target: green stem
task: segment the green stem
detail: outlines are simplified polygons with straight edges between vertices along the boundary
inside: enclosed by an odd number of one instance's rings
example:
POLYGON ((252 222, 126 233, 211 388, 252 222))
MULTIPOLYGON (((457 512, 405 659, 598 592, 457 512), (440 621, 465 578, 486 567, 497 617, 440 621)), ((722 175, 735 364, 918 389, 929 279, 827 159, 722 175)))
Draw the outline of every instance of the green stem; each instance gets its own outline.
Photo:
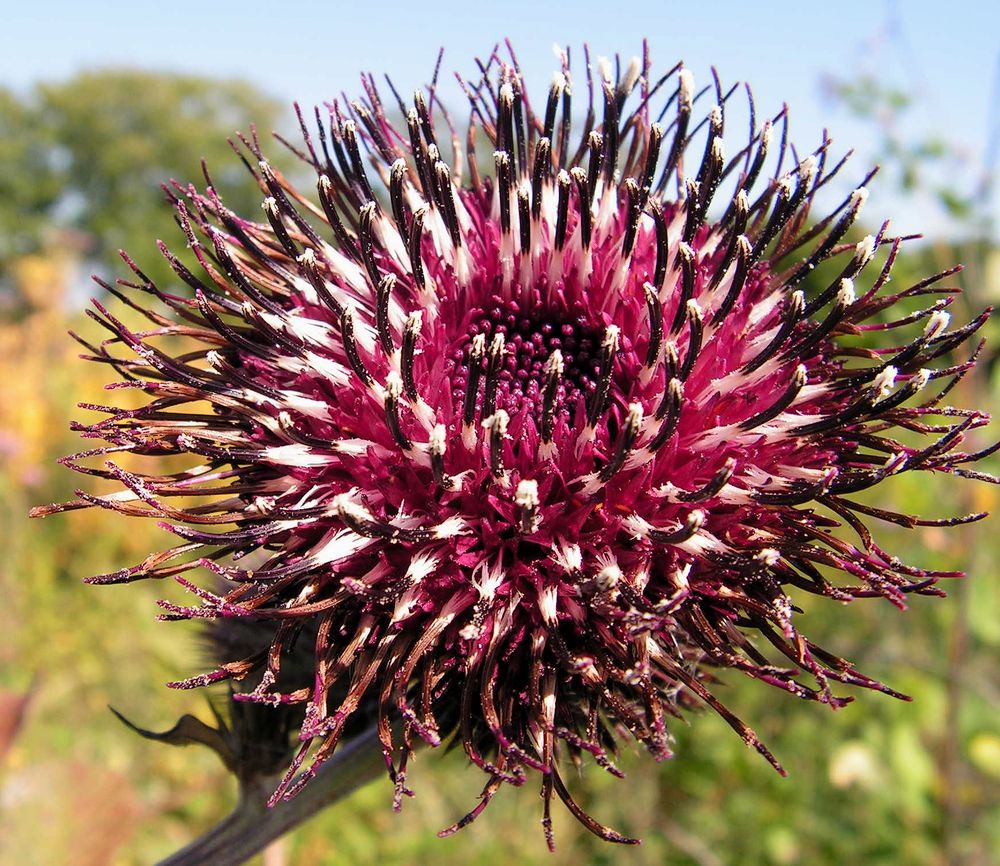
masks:
POLYGON ((370 781, 384 768, 381 745, 373 728, 344 744, 320 769, 315 779, 290 801, 282 800, 269 809, 265 802, 277 786, 279 777, 258 778, 241 784, 239 800, 232 813, 200 837, 160 862, 157 866, 239 866, 272 842, 370 781))

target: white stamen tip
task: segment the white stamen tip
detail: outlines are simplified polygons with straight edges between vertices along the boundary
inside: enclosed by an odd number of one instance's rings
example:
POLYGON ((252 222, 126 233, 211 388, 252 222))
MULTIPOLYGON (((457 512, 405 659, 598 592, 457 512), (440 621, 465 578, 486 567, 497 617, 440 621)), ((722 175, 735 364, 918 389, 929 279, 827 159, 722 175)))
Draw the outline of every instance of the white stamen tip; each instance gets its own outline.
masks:
POLYGON ((885 399, 892 390, 894 386, 898 372, 896 368, 890 365, 878 374, 873 383, 876 402, 885 399))
POLYGON ((386 376, 386 390, 389 396, 397 399, 402 395, 403 389, 403 383, 399 374, 394 371, 390 371, 386 376))
POLYGON ((692 72, 688 69, 684 67, 679 73, 678 79, 679 95, 680 102, 690 105, 691 100, 691 96, 694 90, 694 77, 692 72))
POLYGON ((868 235, 861 240, 855 247, 855 260, 865 265, 873 256, 875 251, 875 239, 873 235, 868 235))
POLYGON ((856 295, 853 280, 846 278, 841 281, 841 285, 837 297, 837 304, 842 307, 847 307, 856 302, 856 295))
POLYGON ((440 456, 444 454, 446 449, 446 427, 442 424, 437 424, 432 429, 429 435, 428 444, 431 454, 440 456))
POLYGON ((538 507, 540 502, 538 494, 538 486, 537 481, 530 479, 524 479, 519 482, 514 495, 514 501, 517 506, 523 508, 534 509, 538 507))
POLYGON ((933 340, 946 330, 950 323, 950 314, 942 310, 940 310, 931 315, 925 328, 924 333, 927 340, 933 340))
POLYGON ((770 548, 765 548, 758 552, 755 558, 759 560, 763 564, 767 566, 774 566, 780 559, 780 554, 777 550, 770 548))

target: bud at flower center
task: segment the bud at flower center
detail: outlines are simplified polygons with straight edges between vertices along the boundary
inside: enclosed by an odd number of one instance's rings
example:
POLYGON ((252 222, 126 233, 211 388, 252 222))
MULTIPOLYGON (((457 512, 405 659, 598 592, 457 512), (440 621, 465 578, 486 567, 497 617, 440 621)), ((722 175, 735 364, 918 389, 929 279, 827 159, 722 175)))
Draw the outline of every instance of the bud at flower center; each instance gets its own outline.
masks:
POLYGON ((461 407, 468 380, 470 363, 475 364, 473 342, 477 335, 485 337, 485 357, 477 361, 483 378, 489 374, 491 348, 502 346, 502 354, 497 362, 496 408, 502 408, 512 416, 527 406, 529 414, 538 419, 546 380, 545 365, 556 351, 560 353, 563 366, 559 380, 558 407, 572 413, 580 397, 587 399, 596 388, 600 372, 600 351, 602 331, 581 307, 563 310, 521 306, 515 299, 507 300, 494 296, 487 307, 474 307, 465 320, 469 323, 456 340, 450 358, 454 406, 461 407))

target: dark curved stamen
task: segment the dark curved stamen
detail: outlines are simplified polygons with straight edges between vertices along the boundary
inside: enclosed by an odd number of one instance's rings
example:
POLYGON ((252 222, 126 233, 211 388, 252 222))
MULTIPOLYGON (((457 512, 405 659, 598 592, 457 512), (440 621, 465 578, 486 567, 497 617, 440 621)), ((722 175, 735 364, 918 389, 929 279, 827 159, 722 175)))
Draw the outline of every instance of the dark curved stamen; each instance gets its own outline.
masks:
POLYGON ((569 156, 569 142, 572 126, 571 102, 572 92, 570 86, 565 86, 562 93, 561 120, 558 141, 558 165, 561 170, 566 167, 569 156))
POLYGON ((516 135, 518 170, 519 176, 527 173, 529 169, 525 136, 522 104, 523 100, 519 84, 516 78, 512 78, 510 82, 514 98, 513 103, 513 122, 516 135))
POLYGON ((807 372, 805 366, 800 364, 795 369, 788 387, 774 404, 740 423, 739 428, 746 431, 751 430, 775 418, 792 404, 807 381, 807 372))
POLYGON ((359 506, 338 497, 333 506, 333 514, 339 518, 354 532, 367 538, 381 538, 392 543, 416 543, 425 542, 436 536, 434 530, 425 528, 409 529, 398 527, 378 519, 359 506))
POLYGON ((499 150, 494 153, 495 168, 498 187, 498 196, 499 200, 501 229, 503 235, 509 234, 511 230, 511 201, 512 183, 510 157, 507 152, 499 150))
POLYGON ((365 385, 370 386, 375 382, 361 358, 354 335, 354 312, 352 306, 345 306, 341 314, 340 321, 342 337, 347 358, 352 369, 365 385))
POLYGON ((397 284, 396 275, 388 274, 378 282, 376 297, 376 328, 382 348, 386 355, 391 355, 395 349, 389 319, 389 304, 392 292, 397 284))
MULTIPOLYGON (((364 126, 381 157, 387 164, 392 162, 393 158, 398 155, 398 151, 391 147, 376 119, 360 101, 353 101, 350 106, 364 126)), ((381 120, 385 120, 384 114, 381 114, 380 107, 376 102, 377 111, 381 120)))
POLYGON ((649 211, 654 221, 656 249, 656 254, 653 278, 652 282, 655 289, 658 293, 662 290, 666 276, 669 257, 669 243, 667 223, 661 206, 654 205, 649 211))
POLYGON ((604 82, 603 88, 605 100, 604 114, 602 130, 604 141, 602 156, 602 171, 606 188, 610 188, 614 182, 614 176, 617 165, 619 145, 619 115, 615 93, 609 82, 604 82))
POLYGON ((789 221, 800 212, 801 205, 809 193, 816 175, 816 161, 809 156, 800 163, 796 172, 796 183, 788 200, 782 200, 791 178, 779 182, 779 200, 775 205, 770 219, 763 232, 755 243, 755 257, 763 254, 764 250, 773 239, 784 230, 789 221))
POLYGON ((506 436, 509 422, 509 416, 503 409, 499 409, 483 421, 483 426, 488 430, 489 438, 489 462, 492 478, 499 479, 506 475, 503 460, 503 440, 506 436))
POLYGON ((217 259, 222 267, 223 271, 235 286, 249 299, 259 306, 278 316, 284 316, 284 311, 280 305, 253 284, 240 269, 222 235, 217 232, 212 232, 211 239, 213 240, 217 259))
POLYGON ((550 139, 543 137, 536 143, 531 185, 532 197, 532 216, 536 221, 540 215, 543 183, 549 172, 551 165, 551 144, 550 139))
POLYGON ((752 163, 741 184, 741 191, 748 192, 755 184, 766 159, 773 135, 773 127, 771 119, 765 119, 761 128, 758 147, 752 163))
POLYGON ((271 165, 265 160, 260 160, 259 166, 271 196, 275 199, 279 211, 294 223, 297 229, 315 246, 319 246, 320 240, 314 229, 302 216, 289 199, 271 165))
POLYGON ((433 202, 435 185, 432 178, 430 161, 427 154, 427 149, 420 132, 419 118, 416 112, 412 110, 407 113, 407 123, 411 153, 415 163, 422 193, 426 199, 433 202))
POLYGON ((422 315, 420 311, 414 311, 408 317, 404 327, 400 363, 404 392, 408 400, 416 401, 419 397, 414 378, 414 359, 416 344, 421 331, 422 323, 422 315))
POLYGON ((591 428, 595 427, 599 418, 604 411, 609 393, 614 359, 618 349, 619 341, 619 329, 613 325, 608 325, 600 348, 600 363, 597 383, 588 406, 587 417, 587 426, 591 428))
POLYGON ((413 278, 418 289, 422 291, 426 289, 426 285, 421 253, 421 245, 424 222, 428 207, 424 206, 414 212, 410 228, 410 234, 408 246, 408 251, 413 278))
POLYGON ((631 256, 636 238, 641 209, 641 191, 637 182, 632 177, 625 180, 625 186, 627 197, 627 212, 625 230, 622 248, 622 259, 627 259, 631 256))
POLYGON ((591 208, 588 190, 588 182, 586 172, 578 166, 571 169, 570 173, 577 186, 579 202, 579 227, 582 247, 585 251, 590 248, 592 232, 592 219, 591 208))
POLYGON ((509 83, 503 82, 499 86, 498 101, 498 114, 496 126, 496 139, 495 144, 496 150, 501 151, 513 152, 514 145, 513 124, 513 104, 514 100, 513 93, 509 83))
POLYGON ((838 294, 844 280, 853 280, 863 269, 871 259, 875 248, 871 238, 866 238, 856 246, 855 252, 850 261, 828 287, 807 303, 804 313, 805 317, 811 316, 825 305, 838 294))
POLYGON ((709 284, 708 290, 712 292, 718 287, 738 253, 738 246, 739 240, 746 228, 749 204, 745 194, 741 191, 736 194, 734 218, 732 224, 728 230, 728 237, 726 249, 722 259, 717 267, 709 284))
POLYGON ((329 286, 320 271, 318 261, 312 249, 307 247, 299 257, 298 261, 308 280, 316 292, 319 298, 334 314, 339 319, 342 312, 342 305, 332 294, 329 286))
POLYGON ((463 424, 467 427, 473 424, 475 417, 475 411, 478 394, 478 387, 482 372, 482 361, 485 355, 485 337, 482 333, 473 338, 468 354, 468 371, 463 404, 463 424))
POLYGON ((802 318, 805 307, 804 295, 801 290, 795 290, 786 303, 783 319, 775 334, 765 347, 750 361, 740 368, 744 374, 748 374, 756 370, 772 357, 782 345, 802 318))
POLYGON ((675 335, 680 331, 687 314, 687 303, 694 297, 696 253, 693 248, 684 242, 678 244, 677 260, 681 267, 681 291, 670 329, 670 334, 675 335))
POLYGON ((450 168, 444 161, 436 161, 435 166, 435 171, 438 183, 439 194, 442 205, 442 211, 453 245, 457 250, 463 243, 461 229, 458 219, 450 168))
POLYGON ((390 175, 390 198, 391 208, 396 226, 404 245, 408 243, 408 231, 406 215, 407 207, 404 196, 403 186, 407 171, 407 166, 405 160, 401 158, 392 163, 390 175))
POLYGON ((359 185, 363 196, 369 201, 375 201, 375 196, 367 177, 362 161, 356 134, 356 124, 351 120, 346 120, 342 125, 341 134, 350 158, 353 176, 359 185))
POLYGON ((270 196, 264 200, 262 207, 275 236, 288 256, 294 259, 300 254, 298 249, 290 237, 284 224, 275 199, 270 196))
POLYGON ((561 251, 565 243, 568 222, 569 196, 571 185, 571 176, 564 170, 560 170, 557 176, 557 215, 554 239, 554 246, 557 251, 561 251))
POLYGON ((436 145, 436 139, 430 114, 425 100, 423 94, 419 89, 414 92, 414 107, 420 122, 420 127, 425 139, 429 145, 436 145))
POLYGON ((784 226, 792 211, 790 204, 795 191, 795 187, 790 177, 786 177, 776 184, 776 189, 765 191, 751 211, 755 211, 757 206, 771 197, 773 203, 769 219, 754 241, 753 260, 758 260, 762 257, 766 248, 784 226))
POLYGON ((702 161, 696 177, 700 192, 699 210, 702 214, 706 212, 721 180, 721 175, 724 163, 724 154, 722 146, 723 122, 724 118, 722 105, 716 105, 709 114, 709 129, 702 161))
POLYGON ((685 225, 682 234, 682 242, 690 244, 695 234, 702 223, 701 197, 699 183, 695 180, 688 179, 685 183, 685 193, 684 202, 686 213, 685 225))
POLYGON ((734 458, 728 456, 723 465, 703 487, 695 491, 680 493, 677 498, 681 501, 691 503, 703 502, 718 494, 729 481, 734 474, 736 462, 734 458))
POLYGON ((678 424, 683 398, 683 384, 678 378, 671 378, 665 390, 663 398, 656 411, 655 417, 662 420, 656 435, 646 447, 649 452, 656 452, 673 434, 678 424))
POLYGON ((650 127, 644 168, 641 185, 642 197, 641 207, 644 208, 652 189, 656 167, 662 145, 663 135, 663 127, 658 123, 653 123, 650 127))
MULTIPOLYGON (((676 378, 680 367, 680 357, 677 345, 673 340, 669 340, 664 344, 663 355, 665 376, 664 381, 668 383, 671 379, 676 378)), ((660 413, 658 412, 658 418, 660 413)))
POLYGON ((643 415, 641 404, 635 402, 629 406, 627 415, 611 458, 598 474, 598 479, 606 484, 622 466, 633 446, 641 426, 643 415))
POLYGON ((552 437, 555 418, 556 400, 558 393, 559 383, 564 370, 562 355, 559 350, 554 350, 547 360, 543 371, 544 381, 540 432, 542 444, 549 445, 552 441, 552 437))
POLYGON ((587 143, 589 150, 589 156, 587 172, 587 196, 588 204, 592 204, 598 176, 601 169, 603 157, 603 137, 601 133, 595 130, 588 135, 587 143))
POLYGON ((561 76, 557 76, 553 81, 550 87, 545 111, 542 136, 551 142, 554 135, 556 114, 560 97, 565 86, 565 81, 561 76))
POLYGON ((329 176, 325 174, 320 176, 317 185, 317 191, 325 216, 333 231, 338 244, 343 253, 354 260, 358 260, 359 256, 357 245, 354 238, 344 225, 336 206, 333 183, 329 176))
POLYGON ((847 406, 840 410, 824 418, 794 428, 790 431, 792 435, 801 436, 824 432, 828 430, 838 428, 860 417, 871 413, 880 401, 885 399, 885 391, 890 387, 895 377, 895 371, 888 367, 879 372, 875 377, 876 381, 859 397, 847 406))
POLYGON ((362 259, 372 286, 377 287, 381 279, 375 258, 374 245, 374 236, 373 223, 377 207, 375 201, 368 201, 359 209, 359 235, 362 259))
POLYGON ((656 189, 661 191, 665 189, 683 151, 686 144, 688 127, 692 110, 691 77, 687 70, 682 70, 679 76, 677 117, 675 123, 675 131, 670 151, 656 189))
POLYGON ((493 337, 489 347, 482 408, 482 417, 489 417, 494 414, 500 371, 505 355, 505 339, 503 333, 497 332, 493 337))
POLYGON ((531 248, 531 226, 530 203, 530 195, 528 191, 524 186, 520 186, 517 191, 519 236, 520 244, 520 251, 522 255, 530 254, 531 248))
POLYGON ((445 489, 451 489, 454 485, 454 479, 444 471, 444 457, 446 450, 446 430, 444 425, 438 424, 432 430, 429 440, 429 449, 432 474, 435 481, 439 486, 445 489))
POLYGON ((689 328, 689 346, 682 365, 677 377, 683 382, 687 379, 700 352, 704 332, 702 311, 696 301, 691 300, 686 303, 686 309, 689 328))
POLYGON ((650 527, 647 534, 650 541, 657 544, 677 544, 685 542, 694 536, 704 524, 705 514, 698 509, 689 513, 684 523, 674 530, 669 530, 650 527))
POLYGON ((387 377, 384 399, 384 407, 386 418, 386 424, 396 444, 405 452, 411 451, 413 447, 412 441, 406 436, 402 429, 399 414, 399 399, 403 390, 403 384, 400 378, 394 373, 390 373, 387 377))
POLYGON ((663 332, 663 311, 654 286, 648 282, 643 285, 650 330, 650 337, 645 358, 644 366, 649 369, 655 366, 660 354, 663 332))
POLYGON ((855 301, 855 296, 852 280, 841 280, 841 288, 838 294, 837 300, 824 320, 818 324, 799 342, 791 346, 782 354, 782 358, 786 359, 794 356, 805 357, 825 338, 826 338, 843 319, 847 310, 855 301))
POLYGON ((817 249, 806 259, 801 262, 787 279, 786 284, 793 288, 801 282, 820 263, 828 258, 836 246, 854 223, 867 197, 867 191, 863 187, 856 190, 851 194, 849 208, 841 217, 836 224, 828 233, 817 249))

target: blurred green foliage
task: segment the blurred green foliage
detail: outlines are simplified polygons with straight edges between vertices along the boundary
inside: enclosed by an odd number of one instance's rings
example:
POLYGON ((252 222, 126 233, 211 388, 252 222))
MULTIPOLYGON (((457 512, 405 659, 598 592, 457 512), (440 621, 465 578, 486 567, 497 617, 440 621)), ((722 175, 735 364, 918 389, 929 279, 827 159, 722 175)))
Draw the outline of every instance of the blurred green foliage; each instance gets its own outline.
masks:
POLYGON ((79 230, 87 256, 108 274, 120 271, 117 250, 126 248, 155 280, 171 273, 155 249, 155 239, 176 240, 172 211, 164 207, 160 185, 171 181, 204 183, 198 161, 205 159, 219 192, 237 212, 251 212, 260 205, 253 184, 246 183, 246 170, 234 157, 226 141, 253 121, 266 131, 277 128, 286 108, 247 83, 125 69, 85 72, 64 82, 39 84, 25 96, 0 88, 0 277, 16 256, 45 249, 48 232, 57 227, 79 230))
MULTIPOLYGON (((995 664, 1000 647, 1000 593, 995 571, 1000 535, 981 525, 952 530, 874 527, 883 546, 929 568, 967 568, 975 578, 949 583, 950 601, 916 598, 906 614, 877 599, 843 606, 802 598, 801 628, 815 640, 914 697, 912 705, 869 693, 836 714, 728 673, 720 687, 728 703, 759 731, 791 774, 782 780, 710 712, 674 724, 677 758, 660 766, 627 748, 621 758, 629 780, 620 782, 589 765, 574 788, 582 804, 599 819, 645 839, 639 848, 619 849, 593 839, 565 812, 556 810, 556 855, 545 851, 537 790, 503 790, 477 823, 448 840, 433 836, 473 806, 483 779, 459 751, 418 753, 410 780, 417 794, 396 816, 389 782, 374 783, 277 844, 268 862, 308 866, 368 863, 658 864, 719 866, 857 863, 917 866, 990 866, 1000 845, 1000 696, 995 664)), ((141 726, 166 729, 185 711, 211 721, 203 692, 168 692, 161 683, 203 670, 196 625, 156 622, 156 597, 183 598, 179 587, 150 583, 100 589, 81 585, 79 577, 120 568, 167 544, 160 529, 94 510, 28 523, 31 505, 70 498, 80 479, 54 462, 83 445, 66 426, 67 409, 78 401, 100 402, 109 371, 76 361, 67 326, 94 338, 97 328, 59 305, 58 282, 66 278, 51 255, 18 272, 18 289, 31 299, 25 316, 0 322, 0 357, 5 381, 0 397, 0 598, 0 714, 11 696, 30 695, 28 708, 5 745, 0 717, 0 851, 1 863, 146 864, 166 855, 220 819, 232 805, 234 785, 207 749, 174 749, 142 740, 122 727, 105 708, 110 703, 141 726)), ((65 85, 42 87, 28 101, 0 91, 0 255, 8 264, 44 247, 43 231, 52 224, 72 224, 102 239, 96 251, 106 263, 118 244, 143 252, 157 235, 181 246, 154 186, 167 176, 189 177, 201 156, 209 157, 217 181, 229 181, 225 137, 252 112, 263 129, 274 121, 274 104, 241 86, 118 71, 81 77, 65 85)), ((935 485, 903 475, 875 494, 879 505, 930 517, 994 507, 995 491, 980 484, 935 485)), ((907 285, 961 255, 949 244, 910 249, 894 270, 894 285, 907 285)), ((959 405, 996 405, 988 381, 966 381, 953 396, 959 405)), ((245 180, 229 193, 237 210, 254 214, 260 196, 245 180)), ((973 248, 968 287, 981 281, 987 246, 973 248)))

